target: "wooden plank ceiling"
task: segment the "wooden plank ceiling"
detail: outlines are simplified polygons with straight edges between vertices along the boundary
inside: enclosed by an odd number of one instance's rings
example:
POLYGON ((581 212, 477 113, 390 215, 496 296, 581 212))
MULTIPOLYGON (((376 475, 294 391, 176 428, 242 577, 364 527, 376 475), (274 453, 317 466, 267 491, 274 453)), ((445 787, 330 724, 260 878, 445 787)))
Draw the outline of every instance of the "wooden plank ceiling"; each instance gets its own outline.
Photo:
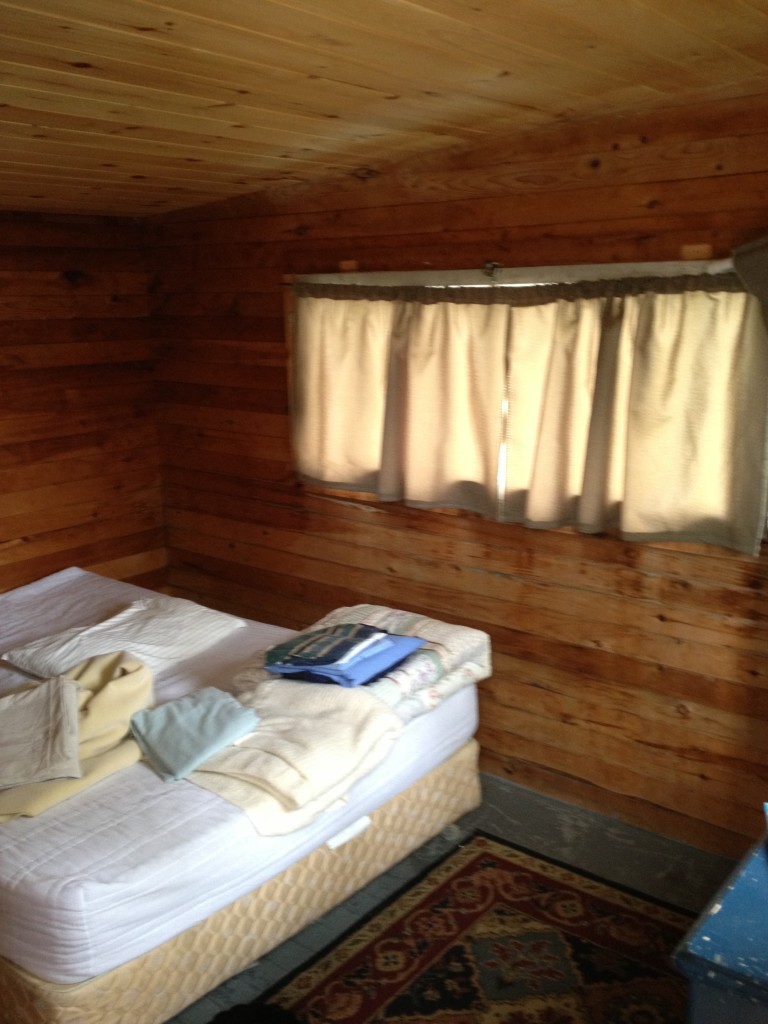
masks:
POLYGON ((369 178, 412 158, 436 160, 500 140, 515 151, 567 128, 667 108, 683 109, 726 99, 764 100, 768 94, 768 0, 164 0, 0 0, 0 210, 144 216, 253 193, 281 193, 339 177, 369 178))

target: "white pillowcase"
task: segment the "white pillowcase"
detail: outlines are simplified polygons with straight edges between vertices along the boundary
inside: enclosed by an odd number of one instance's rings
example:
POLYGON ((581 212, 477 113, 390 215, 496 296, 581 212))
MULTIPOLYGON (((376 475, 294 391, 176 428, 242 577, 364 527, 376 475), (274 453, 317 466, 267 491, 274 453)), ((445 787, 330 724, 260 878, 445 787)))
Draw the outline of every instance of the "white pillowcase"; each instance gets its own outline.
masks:
POLYGON ((247 626, 244 619, 213 610, 181 598, 160 596, 138 600, 107 620, 88 627, 76 627, 42 638, 0 655, 19 669, 43 678, 61 675, 89 656, 125 651, 142 661, 155 673, 179 661, 195 655, 212 646, 236 630, 247 626))

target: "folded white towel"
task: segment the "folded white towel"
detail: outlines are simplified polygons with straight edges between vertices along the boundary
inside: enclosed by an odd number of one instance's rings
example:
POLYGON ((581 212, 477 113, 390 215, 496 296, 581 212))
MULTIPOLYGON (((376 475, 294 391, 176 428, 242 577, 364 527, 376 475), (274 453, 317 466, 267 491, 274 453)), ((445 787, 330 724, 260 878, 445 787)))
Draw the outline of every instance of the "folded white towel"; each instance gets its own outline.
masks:
POLYGON ((78 689, 76 684, 61 677, 56 677, 33 686, 17 691, 0 698, 0 745, 2 752, 0 763, 0 789, 59 778, 80 778, 78 707, 78 689))
POLYGON ((259 727, 240 744, 229 747, 202 763, 188 779, 243 808, 261 835, 284 834, 302 826, 344 796, 355 781, 373 769, 385 757, 404 724, 383 704, 361 687, 352 689, 304 682, 269 679, 237 695, 244 704, 254 709, 261 719, 259 727))

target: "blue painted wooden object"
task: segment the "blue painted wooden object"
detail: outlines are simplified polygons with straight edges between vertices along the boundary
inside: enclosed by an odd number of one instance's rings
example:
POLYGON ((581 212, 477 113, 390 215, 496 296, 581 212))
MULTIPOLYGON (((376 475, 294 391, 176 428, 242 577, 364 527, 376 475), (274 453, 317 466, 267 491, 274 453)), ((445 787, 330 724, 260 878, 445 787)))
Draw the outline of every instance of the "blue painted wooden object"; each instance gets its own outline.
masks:
POLYGON ((763 841, 749 853, 710 903, 676 951, 674 957, 677 967, 689 980, 690 1003, 689 1024, 768 1024, 768 848, 763 841))

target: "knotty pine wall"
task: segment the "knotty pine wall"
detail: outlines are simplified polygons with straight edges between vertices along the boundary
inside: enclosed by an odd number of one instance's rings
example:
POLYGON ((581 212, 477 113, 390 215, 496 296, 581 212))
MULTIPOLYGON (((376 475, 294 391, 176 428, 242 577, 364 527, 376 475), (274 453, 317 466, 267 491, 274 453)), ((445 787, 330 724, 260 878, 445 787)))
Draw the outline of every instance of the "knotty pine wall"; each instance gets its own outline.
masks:
POLYGON ((154 400, 154 345, 149 317, 152 295, 147 267, 146 230, 128 221, 0 213, 0 591, 12 588, 72 564, 113 576, 158 586, 166 562, 154 400))
POLYGON ((330 271, 353 259, 362 270, 478 267, 492 259, 506 266, 679 258, 709 246, 716 257, 768 230, 768 118, 753 105, 724 104, 714 113, 669 112, 665 121, 627 121, 594 131, 574 130, 543 137, 523 155, 493 144, 471 157, 412 164, 390 178, 363 174, 323 190, 222 205, 166 219, 155 255, 161 390, 160 423, 169 553, 169 583, 175 592, 287 626, 303 627, 334 606, 364 601, 396 605, 486 629, 494 641, 495 673, 481 688, 482 766, 484 770, 709 849, 737 856, 763 829, 762 803, 768 793, 768 561, 692 545, 651 545, 495 524, 474 517, 341 501, 301 491, 291 472, 282 286, 283 274, 330 271))

